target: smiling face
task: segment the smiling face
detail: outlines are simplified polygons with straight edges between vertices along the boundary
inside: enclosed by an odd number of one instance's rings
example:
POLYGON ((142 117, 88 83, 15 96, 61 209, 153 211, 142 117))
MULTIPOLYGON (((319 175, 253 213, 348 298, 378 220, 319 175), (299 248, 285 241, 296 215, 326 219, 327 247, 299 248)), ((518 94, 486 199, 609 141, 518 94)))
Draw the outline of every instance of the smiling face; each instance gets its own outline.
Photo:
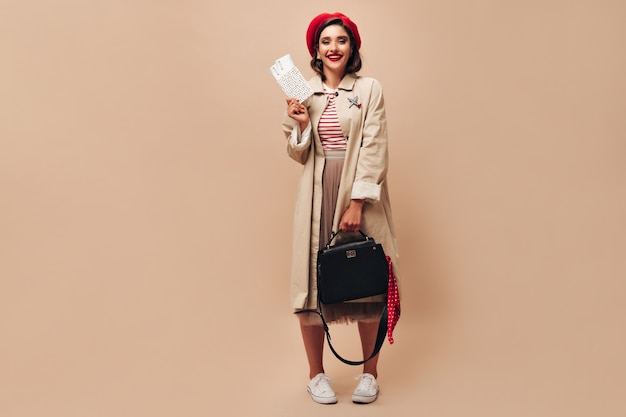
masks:
POLYGON ((325 75, 328 71, 341 77, 345 74, 347 65, 351 54, 351 48, 350 37, 347 32, 342 26, 333 24, 324 28, 320 34, 317 53, 317 57, 322 61, 325 75))

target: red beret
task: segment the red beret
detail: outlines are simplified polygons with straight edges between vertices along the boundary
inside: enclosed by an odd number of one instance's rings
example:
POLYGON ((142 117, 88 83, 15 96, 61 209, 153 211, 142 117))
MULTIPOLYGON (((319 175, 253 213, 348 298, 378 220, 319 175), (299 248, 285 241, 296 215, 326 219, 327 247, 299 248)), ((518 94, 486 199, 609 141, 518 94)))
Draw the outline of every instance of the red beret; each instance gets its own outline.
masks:
POLYGON ((333 19, 341 19, 345 26, 349 28, 353 35, 355 40, 357 49, 360 49, 361 41, 357 26, 348 17, 341 13, 337 12, 333 13, 323 13, 317 16, 310 22, 306 36, 307 46, 312 57, 315 53, 315 44, 317 34, 321 25, 328 20, 333 19))

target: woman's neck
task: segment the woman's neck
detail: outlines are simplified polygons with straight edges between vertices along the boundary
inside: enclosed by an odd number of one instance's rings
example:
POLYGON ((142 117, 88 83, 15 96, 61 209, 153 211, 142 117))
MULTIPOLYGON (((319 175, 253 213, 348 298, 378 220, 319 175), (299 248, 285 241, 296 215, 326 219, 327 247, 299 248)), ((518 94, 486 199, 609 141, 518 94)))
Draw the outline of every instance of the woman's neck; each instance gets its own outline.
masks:
POLYGON ((337 74, 329 71, 324 73, 325 78, 324 82, 329 88, 333 89, 337 89, 339 86, 341 82, 344 75, 345 74, 337 74))

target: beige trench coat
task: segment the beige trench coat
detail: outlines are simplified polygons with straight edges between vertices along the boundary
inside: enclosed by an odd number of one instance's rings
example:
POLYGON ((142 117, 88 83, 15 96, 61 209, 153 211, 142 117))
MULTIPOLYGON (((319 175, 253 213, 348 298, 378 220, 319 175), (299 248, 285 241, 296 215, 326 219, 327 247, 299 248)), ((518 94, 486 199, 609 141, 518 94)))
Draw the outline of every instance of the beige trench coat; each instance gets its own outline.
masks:
MULTIPOLYGON (((375 79, 346 74, 339 87, 336 102, 337 112, 343 133, 347 140, 347 147, 332 230, 337 230, 341 217, 349 205, 351 198, 362 198, 366 201, 363 207, 361 230, 383 245, 386 254, 390 256, 398 279, 398 255, 386 178, 388 166, 387 129, 382 88, 375 79)), ((325 159, 317 128, 322 113, 327 105, 328 99, 324 93, 321 78, 316 76, 308 81, 315 94, 302 103, 308 108, 312 129, 311 135, 303 135, 297 122, 285 115, 283 123, 283 130, 287 139, 287 152, 290 157, 304 166, 298 189, 294 219, 290 297, 291 305, 294 309, 317 307, 316 260, 319 244, 320 222, 322 200, 322 177, 325 159)))

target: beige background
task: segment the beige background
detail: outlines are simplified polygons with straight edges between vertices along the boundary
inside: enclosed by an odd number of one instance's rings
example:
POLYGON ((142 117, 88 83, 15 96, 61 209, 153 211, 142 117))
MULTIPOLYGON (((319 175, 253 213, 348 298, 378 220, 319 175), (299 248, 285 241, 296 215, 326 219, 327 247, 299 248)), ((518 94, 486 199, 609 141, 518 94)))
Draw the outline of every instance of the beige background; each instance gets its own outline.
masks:
MULTIPOLYGON (((305 2, 114 0, 105 2, 1 0, 0 7, 0 411, 1 417, 266 416, 611 416, 626 416, 626 302, 626 121, 625 2, 615 0, 469 1, 464 0, 305 2), (290 52, 299 67, 309 76, 304 34, 310 18, 322 11, 343 11, 356 21, 363 35, 364 74, 379 78, 386 92, 391 163, 389 178, 402 260, 403 310, 394 345, 382 349, 379 401, 369 406, 354 406, 349 399, 357 370, 328 357, 326 370, 336 382, 340 403, 335 406, 313 405, 305 391, 307 369, 296 321, 290 314, 287 297, 292 210, 300 167, 287 158, 280 126, 285 98, 268 71, 275 58, 290 52)), ((355 329, 344 326, 334 328, 337 346, 349 355, 357 350, 355 329)))

